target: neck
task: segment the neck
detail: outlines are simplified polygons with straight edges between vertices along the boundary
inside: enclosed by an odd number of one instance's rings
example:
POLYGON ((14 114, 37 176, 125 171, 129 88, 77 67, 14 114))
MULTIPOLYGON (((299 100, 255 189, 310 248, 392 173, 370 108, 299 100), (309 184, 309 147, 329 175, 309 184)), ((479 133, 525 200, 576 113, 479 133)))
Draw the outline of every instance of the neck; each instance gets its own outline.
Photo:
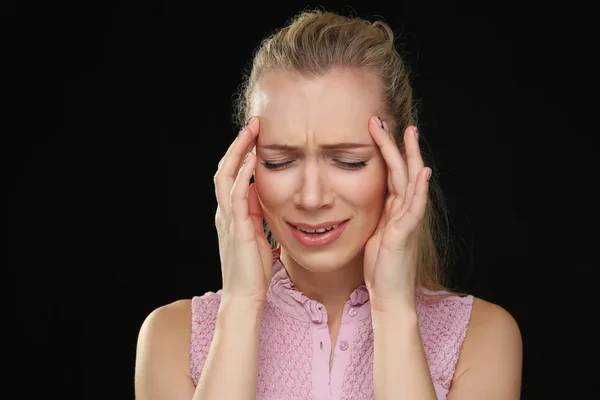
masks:
POLYGON ((295 260, 282 247, 280 258, 289 276, 295 287, 311 299, 315 300, 324 305, 327 311, 330 316, 335 315, 341 312, 345 303, 349 300, 351 294, 357 287, 364 283, 363 260, 363 252, 359 253, 355 259, 345 266, 334 271, 319 272, 315 272, 306 267, 301 265, 295 260))

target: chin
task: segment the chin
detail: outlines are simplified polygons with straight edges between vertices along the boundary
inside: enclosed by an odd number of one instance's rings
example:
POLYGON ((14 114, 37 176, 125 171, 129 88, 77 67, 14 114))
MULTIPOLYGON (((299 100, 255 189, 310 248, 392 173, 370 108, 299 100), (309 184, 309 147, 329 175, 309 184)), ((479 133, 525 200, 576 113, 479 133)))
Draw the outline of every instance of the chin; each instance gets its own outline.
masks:
POLYGON ((346 244, 340 243, 334 246, 329 246, 318 249, 307 249, 302 246, 297 244, 290 246, 286 246, 283 242, 282 245, 287 251, 290 257, 300 266, 309 271, 317 273, 325 273, 338 271, 347 267, 363 254, 363 246, 356 244, 346 244))

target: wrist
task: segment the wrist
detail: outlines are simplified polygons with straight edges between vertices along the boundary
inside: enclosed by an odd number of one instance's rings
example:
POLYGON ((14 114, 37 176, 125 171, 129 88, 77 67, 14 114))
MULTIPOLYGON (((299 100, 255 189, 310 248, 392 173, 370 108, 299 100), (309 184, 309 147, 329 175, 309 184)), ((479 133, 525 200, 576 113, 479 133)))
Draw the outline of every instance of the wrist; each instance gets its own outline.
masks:
POLYGON ((416 314, 416 299, 413 291, 408 294, 402 293, 391 297, 381 298, 376 296, 370 295, 369 299, 371 304, 372 313, 380 315, 407 315, 416 314))
POLYGON ((220 320, 232 321, 229 325, 242 325, 254 322, 259 322, 261 321, 264 308, 264 301, 261 301, 223 296, 221 300, 218 312, 218 316, 220 320))
POLYGON ((372 310, 371 316, 374 335, 380 339, 389 340, 396 340, 399 335, 405 336, 406 335, 411 336, 411 332, 419 332, 419 324, 418 315, 416 308, 397 304, 394 306, 390 305, 385 307, 385 311, 381 310, 372 310))

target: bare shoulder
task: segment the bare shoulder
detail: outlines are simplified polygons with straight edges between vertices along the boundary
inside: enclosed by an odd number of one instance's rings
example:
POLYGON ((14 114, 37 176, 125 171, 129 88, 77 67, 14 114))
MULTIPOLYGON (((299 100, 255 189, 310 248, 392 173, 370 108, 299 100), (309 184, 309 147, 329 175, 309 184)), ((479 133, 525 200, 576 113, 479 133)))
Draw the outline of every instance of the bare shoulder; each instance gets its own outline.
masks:
POLYGON ((191 299, 177 301, 157 308, 146 317, 140 329, 137 342, 135 372, 135 390, 137 399, 160 399, 164 393, 164 398, 191 398, 194 388, 190 375, 190 358, 189 353, 191 333, 191 299))
POLYGON ((176 345, 186 341, 188 345, 190 341, 191 327, 191 300, 187 299, 177 301, 154 309, 145 319, 140 329, 138 340, 138 347, 161 345, 176 345), (178 339, 174 344, 173 339, 178 339))
POLYGON ((159 307, 155 309, 147 316, 142 325, 140 333, 150 333, 150 331, 156 332, 157 331, 165 333, 174 333, 172 332, 187 327, 188 332, 191 328, 191 305, 192 301, 189 299, 182 299, 159 307))
POLYGON ((489 341, 496 343, 498 341, 510 345, 520 344, 521 340, 520 330, 516 321, 512 315, 502 307, 496 304, 474 297, 470 324, 465 341, 470 341, 491 344, 489 341))
POLYGON ((519 399, 521 383, 522 359, 522 339, 519 327, 513 316, 504 308, 496 304, 474 297, 470 322, 463 344, 453 380, 452 387, 448 398, 486 398, 519 399))

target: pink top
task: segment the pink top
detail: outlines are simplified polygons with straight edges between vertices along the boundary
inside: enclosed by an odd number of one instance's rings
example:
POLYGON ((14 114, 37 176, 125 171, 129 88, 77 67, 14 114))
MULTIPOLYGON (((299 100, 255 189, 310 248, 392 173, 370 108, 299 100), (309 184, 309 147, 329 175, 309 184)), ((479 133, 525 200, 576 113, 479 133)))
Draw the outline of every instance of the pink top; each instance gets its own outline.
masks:
MULTIPOLYGON (((360 400, 373 399, 373 335, 368 291, 364 285, 359 286, 351 295, 344 307, 331 370, 329 368, 331 341, 327 323, 327 314, 323 305, 309 298, 293 286, 275 250, 272 281, 268 291, 261 325, 257 398, 261 400, 360 400)), ((446 296, 436 299, 422 295, 417 295, 417 307, 421 337, 438 399, 445 399, 450 386, 460 351, 469 324, 473 297, 446 296)), ((211 343, 221 296, 221 290, 216 293, 210 292, 192 299, 191 367, 194 384, 198 382, 211 343)))

